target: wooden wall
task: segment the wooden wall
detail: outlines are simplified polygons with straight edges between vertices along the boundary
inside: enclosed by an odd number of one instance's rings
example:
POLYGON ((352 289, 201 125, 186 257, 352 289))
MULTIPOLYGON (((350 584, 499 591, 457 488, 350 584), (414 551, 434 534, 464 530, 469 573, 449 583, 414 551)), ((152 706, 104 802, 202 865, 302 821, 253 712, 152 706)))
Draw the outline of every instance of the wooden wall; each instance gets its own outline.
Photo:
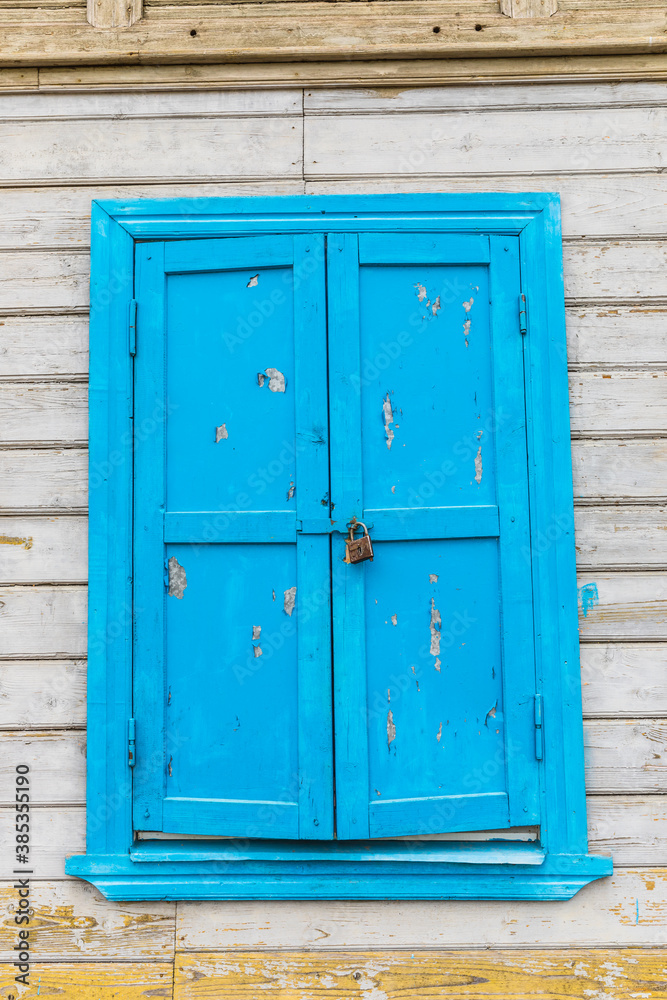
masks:
MULTIPOLYGON (((152 997, 309 1000, 322 996, 365 998, 610 997, 663 995, 667 978, 667 688, 666 679, 667 506, 667 242, 665 238, 667 83, 434 88, 402 91, 271 91, 18 95, 0 99, 0 841, 9 844, 15 764, 29 762, 33 778, 34 955, 30 997, 59 994, 65 1000, 152 997), (481 190, 562 192, 579 584, 596 583, 599 598, 580 619, 591 850, 614 855, 616 875, 591 885, 567 903, 363 902, 121 904, 104 901, 90 885, 64 877, 63 856, 84 851, 86 584, 86 403, 89 212, 91 197, 481 190)), ((8 878, 1 882, 1 962, 13 962, 15 893, 8 878)), ((0 996, 14 995, 12 967, 0 966, 0 996)))

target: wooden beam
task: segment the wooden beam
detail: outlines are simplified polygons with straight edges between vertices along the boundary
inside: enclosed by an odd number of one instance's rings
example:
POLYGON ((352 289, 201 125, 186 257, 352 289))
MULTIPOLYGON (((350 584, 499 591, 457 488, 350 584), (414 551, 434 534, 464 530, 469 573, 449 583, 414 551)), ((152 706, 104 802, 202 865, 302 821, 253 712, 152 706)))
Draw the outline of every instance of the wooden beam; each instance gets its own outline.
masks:
POLYGON ((125 28, 131 26, 142 17, 143 0, 87 0, 87 20, 93 26, 101 28, 125 28))
POLYGON ((549 17, 556 13, 558 9, 558 0, 500 0, 500 9, 502 14, 510 17, 519 18, 528 18, 549 17))

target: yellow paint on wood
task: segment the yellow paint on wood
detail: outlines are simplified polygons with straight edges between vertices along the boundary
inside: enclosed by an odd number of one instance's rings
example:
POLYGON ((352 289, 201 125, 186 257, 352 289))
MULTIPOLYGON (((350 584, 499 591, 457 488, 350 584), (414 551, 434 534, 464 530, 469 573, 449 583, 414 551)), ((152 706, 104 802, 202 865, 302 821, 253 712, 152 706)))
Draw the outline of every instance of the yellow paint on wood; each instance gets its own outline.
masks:
POLYGON ((0 996, 5 1000, 28 1000, 57 997, 61 1000, 148 1000, 152 998, 171 998, 173 994, 173 966, 169 963, 60 963, 56 964, 33 962, 30 967, 29 988, 15 982, 16 969, 10 964, 0 964, 0 996))
POLYGON ((33 542, 33 537, 22 537, 16 536, 0 535, 0 545, 7 545, 22 546, 26 549, 32 548, 33 542))
POLYGON ((338 1000, 420 1000, 536 1000, 561 1000, 565 998, 619 1000, 634 996, 652 996, 664 993, 667 977, 667 950, 626 949, 622 950, 552 951, 466 951, 323 953, 243 953, 238 955, 205 953, 177 954, 175 962, 174 1000, 319 1000, 327 995, 338 1000))

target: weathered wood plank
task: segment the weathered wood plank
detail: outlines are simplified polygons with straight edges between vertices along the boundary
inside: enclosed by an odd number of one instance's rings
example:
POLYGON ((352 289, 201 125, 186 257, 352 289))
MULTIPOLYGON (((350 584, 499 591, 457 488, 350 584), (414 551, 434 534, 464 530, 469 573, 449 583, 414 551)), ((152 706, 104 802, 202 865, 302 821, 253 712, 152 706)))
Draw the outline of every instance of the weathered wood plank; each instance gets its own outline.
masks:
POLYGON ((129 27, 142 17, 143 9, 143 0, 99 0, 88 0, 87 9, 87 19, 89 23, 98 28, 118 28, 129 27))
POLYGON ((64 252, 18 251, 14 252, 3 252, 0 256, 0 311, 44 308, 69 309, 87 307, 89 299, 89 254, 81 252, 64 252))
POLYGON ((232 178, 255 177, 301 177, 301 117, 294 115, 277 115, 273 117, 191 117, 157 118, 37 120, 32 121, 0 122, 0 178, 7 181, 50 180, 105 178, 148 179, 185 177, 232 178), (77 149, 79 155, 72 157, 72 149, 77 149))
POLYGON ((577 563, 580 568, 611 567, 629 567, 644 568, 667 566, 667 509, 659 506, 624 506, 584 507, 575 509, 575 537, 577 556, 577 563))
POLYGON ((68 658, 83 656, 86 651, 87 588, 78 586, 54 587, 45 586, 20 587, 0 587, 0 656, 10 658, 26 656, 37 658, 44 656, 68 658))
POLYGON ((583 308, 572 307, 567 310, 567 338, 568 362, 572 365, 602 364, 619 365, 662 365, 667 357, 667 312, 663 308, 639 305, 628 307, 603 307, 583 308))
POLYGON ((584 714, 590 717, 609 716, 632 718, 667 715, 667 686, 664 681, 667 667, 667 644, 661 643, 586 643, 581 646, 581 668, 583 707, 584 714))
POLYGON ((85 749, 85 734, 81 732, 52 733, 48 732, 20 733, 0 732, 0 805, 12 805, 15 801, 15 790, 16 766, 24 764, 30 766, 30 786, 31 802, 35 804, 85 804, 85 774, 86 770, 85 749))
POLYGON ((663 720, 642 720, 638 722, 629 720, 588 720, 584 727, 587 791, 592 792, 622 792, 630 793, 667 792, 667 722, 663 720))
POLYGON ((600 996, 617 996, 661 989, 667 972, 667 950, 657 951, 582 950, 580 946, 567 953, 539 952, 466 951, 360 952, 319 954, 314 951, 269 954, 261 952, 234 957, 211 953, 177 953, 175 961, 174 1000, 212 1000, 221 996, 228 1000, 262 997, 272 1000, 314 1000, 330 989, 338 1000, 399 997, 409 1000, 439 1000, 445 995, 453 1000, 485 1000, 494 996, 503 1000, 525 1000, 536 995, 547 1000, 600 996))
POLYGON ((567 130, 563 129, 563 111, 546 108, 531 116, 529 128, 524 110, 476 111, 472 114, 402 113, 387 115, 378 112, 335 114, 335 129, 327 115, 306 115, 304 166, 307 179, 427 174, 481 174, 489 171, 566 173, 572 171, 608 170, 611 162, 619 170, 653 170, 659 166, 659 150, 667 123, 655 109, 619 107, 613 110, 583 107, 569 117, 567 130), (639 133, 651 137, 638 140, 639 133))
POLYGON ((45 449, 12 449, 7 451, 0 450, 0 505, 6 510, 43 510, 54 511, 83 508, 87 505, 88 485, 88 457, 86 449, 49 450, 45 449))
POLYGON ((579 625, 580 637, 585 640, 612 639, 667 639, 667 573, 648 573, 631 572, 599 573, 581 572, 578 579, 579 591, 579 625))
POLYGON ((69 660, 5 661, 0 668, 0 729, 42 729, 86 725, 86 660, 69 660))
POLYGON ((592 883, 567 902, 455 901, 401 901, 400 906, 392 902, 362 901, 243 902, 201 903, 178 902, 176 951, 221 951, 229 956, 235 951, 304 947, 325 950, 400 948, 414 950, 430 948, 564 948, 566 958, 574 947, 610 947, 629 946, 664 947, 664 926, 667 919, 667 871, 663 869, 617 871, 613 876, 592 883))
MULTIPOLYGON (((60 879, 65 877, 64 862, 67 855, 85 853, 86 833, 86 819, 84 807, 60 807, 33 807, 30 814, 31 820, 30 865, 35 879, 60 879)), ((11 807, 0 807, 0 841, 5 845, 13 845, 15 834, 15 809, 11 807)), ((10 878, 9 861, 5 861, 3 871, 10 878)))
POLYGON ((87 517, 0 517, 0 584, 35 583, 75 583, 87 581, 87 517))
POLYGON ((629 9, 563 11, 553 17, 527 20, 504 17, 498 9, 484 16, 481 32, 474 29, 479 15, 464 8, 459 18, 448 17, 452 7, 430 0, 408 2, 338 3, 335 13, 324 3, 313 0, 298 7, 298 33, 295 29, 293 3, 270 3, 257 21, 257 4, 223 5, 218 18, 193 22, 184 10, 178 20, 156 10, 153 17, 139 21, 132 28, 93 32, 90 27, 46 25, 35 31, 15 31, 2 54, 5 64, 38 66, 51 64, 164 62, 185 63, 287 59, 396 58, 429 58, 450 56, 569 55, 665 51, 661 41, 664 21, 659 10, 651 6, 629 9), (431 30, 434 24, 442 28, 437 34, 431 30))
POLYGON ((66 995, 67 1000, 116 1000, 121 997, 125 1000, 145 1000, 150 996, 171 998, 173 994, 173 967, 170 963, 149 961, 140 963, 120 961, 112 964, 92 962, 56 963, 50 964, 39 961, 31 964, 30 988, 18 994, 14 980, 16 969, 10 964, 0 966, 0 991, 6 996, 20 995, 22 1000, 58 994, 66 995))
POLYGON ((549 17, 556 13, 559 9, 558 0, 500 0, 500 6, 501 12, 507 16, 518 18, 526 18, 549 17))
POLYGON ((57 316, 14 316, 0 317, 0 377, 29 375, 35 377, 88 374, 88 317, 79 315, 57 316))
POLYGON ((569 382, 571 427, 573 432, 588 433, 621 431, 625 433, 636 431, 658 433, 667 429, 667 372, 642 371, 628 372, 582 372, 571 373, 569 382))
POLYGON ((615 868, 626 866, 636 867, 642 865, 664 867, 667 863, 667 795, 649 795, 643 798, 634 794, 627 797, 616 795, 590 795, 587 800, 588 838, 591 854, 612 854, 615 868))
POLYGON ((88 435, 88 391, 86 385, 58 382, 50 384, 0 384, 0 440, 3 444, 29 442, 86 442, 88 435))
MULTIPOLYGON (((194 119, 198 117, 255 117, 301 115, 302 101, 300 88, 281 89, 261 90, 241 89, 233 91, 188 93, 173 92, 163 93, 128 92, 122 93, 47 93, 16 95, 4 101, 0 109, 0 120, 19 120, 40 119, 44 121, 59 119, 152 118, 179 118, 194 119)), ((637 95, 637 99, 660 104, 660 93, 666 91, 665 85, 644 85, 637 95)), ((631 100, 632 88, 621 88, 616 103, 638 104, 638 100, 631 100)), ((602 95, 609 92, 603 88, 602 95)))
MULTIPOLYGON (((134 961, 144 959, 167 961, 173 957, 174 939, 175 903, 119 903, 106 900, 89 883, 72 879, 57 881, 31 879, 31 906, 33 910, 30 928, 30 938, 35 957, 44 962, 61 962, 69 959, 100 962, 115 960, 134 961)), ((0 921, 0 962, 12 961, 13 946, 16 942, 16 926, 11 919, 0 921)), ((10 882, 0 883, 0 907, 3 913, 11 914, 16 902, 16 893, 10 882)))
POLYGON ((596 441, 574 440, 572 446, 574 496, 579 499, 606 498, 622 499, 661 498, 667 497, 667 441, 659 439, 637 440, 596 441))

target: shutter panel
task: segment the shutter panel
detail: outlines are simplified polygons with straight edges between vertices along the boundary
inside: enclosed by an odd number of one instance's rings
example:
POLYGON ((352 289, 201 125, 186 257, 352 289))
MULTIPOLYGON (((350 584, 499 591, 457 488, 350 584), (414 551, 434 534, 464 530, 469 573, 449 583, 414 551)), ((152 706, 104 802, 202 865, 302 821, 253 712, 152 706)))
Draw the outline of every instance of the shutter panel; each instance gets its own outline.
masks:
POLYGON ((135 594, 134 709, 137 720, 137 762, 134 774, 134 822, 136 830, 274 838, 330 838, 333 834, 329 564, 329 537, 297 534, 297 519, 320 518, 329 493, 324 264, 324 237, 261 236, 138 245, 137 254, 138 343, 135 364, 135 594))
POLYGON ((520 291, 518 238, 500 237, 367 234, 329 237, 329 345, 332 502, 340 520, 355 516, 368 525, 374 543, 375 561, 347 566, 341 535, 334 536, 333 558, 334 682, 337 830, 338 838, 409 836, 530 824, 539 821, 533 721, 534 669, 523 358, 517 306, 520 291))

